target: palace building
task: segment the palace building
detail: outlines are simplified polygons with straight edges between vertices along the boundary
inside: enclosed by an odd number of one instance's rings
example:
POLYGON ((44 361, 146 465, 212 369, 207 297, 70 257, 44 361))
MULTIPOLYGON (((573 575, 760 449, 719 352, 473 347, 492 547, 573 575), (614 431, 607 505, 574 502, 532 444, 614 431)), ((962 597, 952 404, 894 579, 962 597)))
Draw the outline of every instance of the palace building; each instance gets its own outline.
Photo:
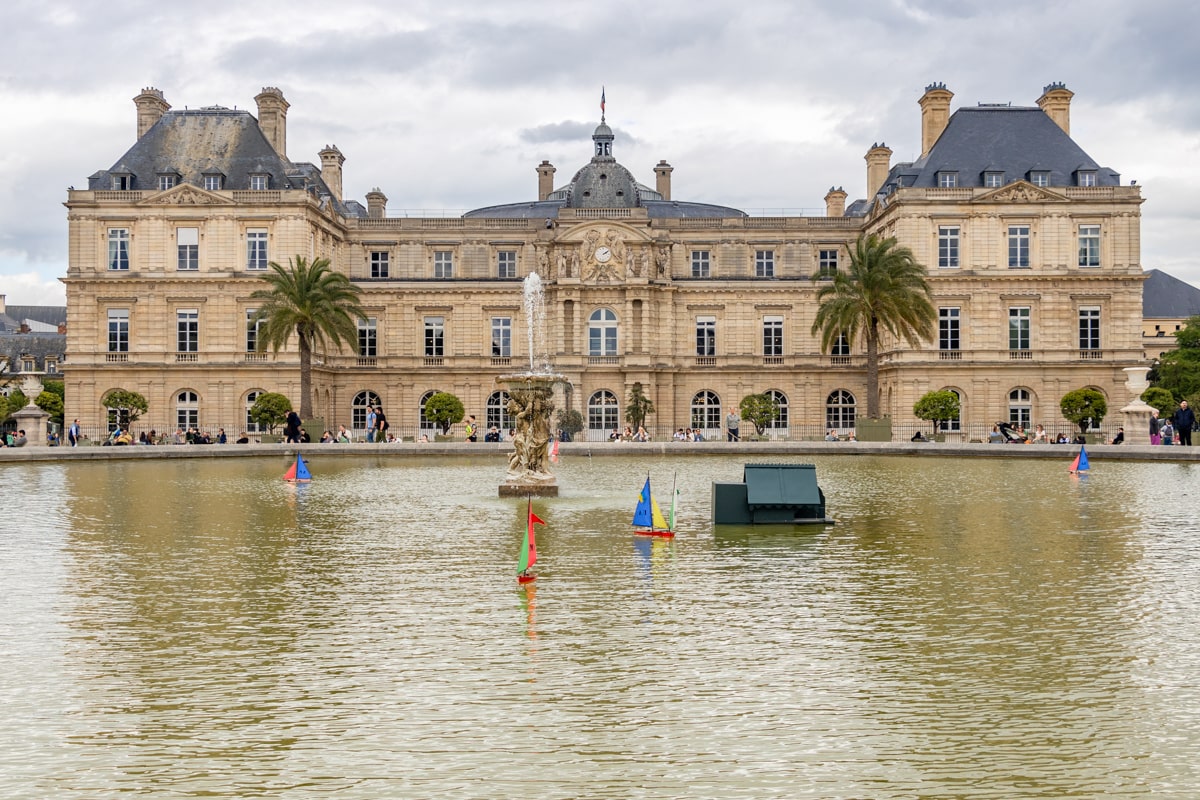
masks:
POLYGON ((218 106, 174 111, 157 88, 136 96, 137 141, 108 168, 91 175, 87 190, 69 190, 67 416, 97 429, 112 422, 101 400, 112 389, 136 390, 148 399, 145 427, 251 428, 245 412, 260 392, 281 392, 299 404, 296 346, 276 354, 257 350, 251 297, 269 261, 324 257, 359 286, 369 317, 359 322, 359 352, 319 353, 313 369, 313 411, 329 424, 363 428, 367 404, 383 404, 394 429, 412 435, 423 425, 423 401, 437 391, 452 392, 485 423, 508 428, 499 376, 528 366, 521 281, 536 270, 545 285, 547 337, 554 369, 570 381, 561 402, 581 412, 594 439, 623 424, 626 397, 637 382, 657 407, 649 422, 663 434, 683 426, 718 432, 725 412, 750 393, 772 393, 782 409, 770 436, 800 438, 831 428, 847 431, 866 410, 863 342, 823 352, 811 329, 822 279, 845 266, 853 241, 864 232, 896 237, 927 267, 938 317, 933 338, 916 349, 897 340, 881 345, 879 408, 896 422, 912 422, 912 404, 929 390, 956 391, 963 413, 948 429, 973 437, 999 420, 1060 426, 1059 398, 1077 387, 1098 388, 1117 409, 1129 400, 1122 368, 1143 365, 1140 189, 1094 161, 1070 136, 1071 91, 1051 83, 1033 106, 983 104, 952 109, 952 92, 935 83, 919 98, 922 153, 913 163, 895 163, 882 143, 867 150, 864 197, 854 200, 840 187, 827 191, 825 216, 757 217, 734 208, 677 199, 668 162, 653 165, 653 189, 617 160, 620 142, 602 118, 570 181, 555 183, 556 167, 545 161, 536 166, 536 197, 482 208, 454 218, 389 218, 385 193, 377 188, 360 201, 342 196, 344 156, 335 145, 319 151, 320 165, 291 160, 286 149, 288 104, 279 88, 265 88, 256 98, 258 114, 218 106))

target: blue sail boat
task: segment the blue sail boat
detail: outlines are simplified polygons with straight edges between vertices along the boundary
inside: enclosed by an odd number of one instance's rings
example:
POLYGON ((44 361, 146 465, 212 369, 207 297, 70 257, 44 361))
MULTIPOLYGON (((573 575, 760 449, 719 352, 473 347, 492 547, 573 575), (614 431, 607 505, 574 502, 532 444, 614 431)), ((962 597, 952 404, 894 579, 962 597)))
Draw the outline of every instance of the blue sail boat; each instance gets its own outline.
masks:
POLYGON ((675 501, 678 491, 673 483, 670 516, 669 520, 663 517, 662 511, 652 494, 649 475, 639 495, 632 523, 635 529, 634 533, 639 535, 654 536, 669 538, 675 536, 675 501))

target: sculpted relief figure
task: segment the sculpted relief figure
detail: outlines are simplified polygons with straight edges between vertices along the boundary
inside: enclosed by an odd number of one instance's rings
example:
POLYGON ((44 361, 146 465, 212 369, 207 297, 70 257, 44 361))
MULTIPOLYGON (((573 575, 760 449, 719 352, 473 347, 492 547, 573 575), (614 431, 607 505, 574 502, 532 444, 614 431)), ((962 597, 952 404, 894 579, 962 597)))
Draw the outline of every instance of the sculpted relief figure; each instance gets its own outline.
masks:
POLYGON ((552 280, 555 276, 551 273, 551 261, 547 250, 539 248, 537 256, 538 274, 552 280))
POLYGON ((625 264, 626 274, 631 277, 640 277, 640 270, 638 269, 634 251, 632 248, 627 248, 625 252, 625 264))
POLYGON ((667 266, 669 262, 669 249, 666 247, 660 247, 656 249, 655 259, 658 275, 661 276, 665 275, 667 266))
POLYGON ((570 277, 569 264, 568 257, 566 251, 560 250, 557 255, 557 271, 559 276, 564 277, 570 277))

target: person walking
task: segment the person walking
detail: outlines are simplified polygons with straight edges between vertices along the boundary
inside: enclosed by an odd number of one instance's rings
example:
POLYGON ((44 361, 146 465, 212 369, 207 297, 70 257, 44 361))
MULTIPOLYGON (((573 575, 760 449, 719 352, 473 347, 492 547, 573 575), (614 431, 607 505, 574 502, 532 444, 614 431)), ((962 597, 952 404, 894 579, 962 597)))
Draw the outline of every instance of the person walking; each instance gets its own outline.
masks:
POLYGON ((71 447, 76 447, 78 444, 80 432, 79 420, 76 418, 68 429, 68 440, 71 447))
MULTIPOLYGON (((284 431, 286 443, 301 443, 301 428, 302 422, 300 416, 293 410, 289 410, 287 414, 284 431)), ((189 428, 189 439, 192 434, 189 428)))
POLYGON ((368 405, 368 410, 366 416, 366 441, 371 444, 375 439, 377 417, 374 405, 368 405))
POLYGON ((727 441, 732 442, 740 441, 739 431, 740 425, 740 418, 734 408, 729 408, 726 418, 726 423, 727 441))
POLYGON ((477 442, 478 438, 478 428, 475 415, 469 415, 465 428, 465 437, 468 442, 477 442))
POLYGON ((386 443, 388 440, 388 434, 389 424, 381 406, 376 406, 376 420, 375 429, 376 435, 374 441, 378 443, 386 443))
POLYGON ((1183 399, 1172 417, 1172 420, 1178 440, 1178 445, 1191 446, 1192 442, 1191 434, 1196 420, 1193 410, 1189 406, 1187 401, 1183 399))

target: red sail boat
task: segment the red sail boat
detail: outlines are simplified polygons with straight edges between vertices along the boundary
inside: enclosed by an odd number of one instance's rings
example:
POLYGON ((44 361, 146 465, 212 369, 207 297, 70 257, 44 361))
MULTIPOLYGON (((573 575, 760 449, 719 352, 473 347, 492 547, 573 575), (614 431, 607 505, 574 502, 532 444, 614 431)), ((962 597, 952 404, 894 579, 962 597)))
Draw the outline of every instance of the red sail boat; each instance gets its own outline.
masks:
POLYGON ((531 571, 537 560, 537 553, 534 528, 534 524, 547 524, 532 512, 531 498, 527 498, 527 528, 520 554, 517 568, 518 584, 527 584, 535 581, 538 576, 531 571))
POLYGON ((283 480, 288 482, 305 483, 311 481, 312 476, 306 463, 303 459, 301 454, 297 453, 296 460, 284 475, 283 480))

